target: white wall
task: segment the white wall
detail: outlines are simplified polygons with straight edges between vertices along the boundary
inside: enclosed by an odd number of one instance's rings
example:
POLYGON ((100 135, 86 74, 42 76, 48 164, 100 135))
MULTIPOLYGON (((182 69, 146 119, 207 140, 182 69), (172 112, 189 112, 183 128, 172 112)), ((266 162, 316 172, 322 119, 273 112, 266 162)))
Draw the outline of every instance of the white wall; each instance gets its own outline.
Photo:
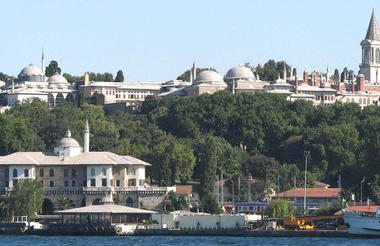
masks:
POLYGON ((32 178, 35 179, 35 167, 31 165, 10 165, 9 168, 9 187, 13 187, 13 180, 16 179, 32 178), (25 177, 24 174, 24 170, 27 169, 28 169, 29 175, 29 177, 25 177), (13 170, 17 169, 17 177, 13 177, 13 170))
POLYGON ((112 178, 112 166, 110 165, 87 165, 87 187, 91 187, 91 179, 95 179, 95 187, 102 187, 102 179, 106 178, 107 180, 107 187, 110 187, 110 181, 112 178), (94 168, 95 170, 95 174, 93 177, 91 174, 91 169, 94 168), (106 170, 106 175, 103 175, 102 170, 104 167, 106 170))

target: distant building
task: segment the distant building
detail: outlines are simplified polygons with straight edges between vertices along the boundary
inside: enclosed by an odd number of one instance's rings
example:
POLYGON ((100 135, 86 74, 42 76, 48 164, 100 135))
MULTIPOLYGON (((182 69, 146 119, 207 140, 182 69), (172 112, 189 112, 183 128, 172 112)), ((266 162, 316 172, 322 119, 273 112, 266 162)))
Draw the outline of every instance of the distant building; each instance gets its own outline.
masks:
MULTIPOLYGON (((340 200, 341 193, 341 188, 307 188, 306 191, 307 203, 313 203, 324 204, 326 203, 333 204, 340 200)), ((298 203, 303 202, 304 196, 304 188, 297 188, 295 189, 291 189, 284 192, 282 192, 273 196, 272 198, 275 199, 281 198, 282 199, 287 199, 296 203, 298 203)))

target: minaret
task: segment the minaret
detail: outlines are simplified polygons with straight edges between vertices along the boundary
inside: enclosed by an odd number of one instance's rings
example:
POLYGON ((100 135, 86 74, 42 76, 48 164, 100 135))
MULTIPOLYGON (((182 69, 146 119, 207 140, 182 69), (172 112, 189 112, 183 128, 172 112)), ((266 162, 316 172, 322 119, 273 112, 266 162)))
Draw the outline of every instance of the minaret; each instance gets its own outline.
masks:
POLYGON ((328 65, 327 67, 326 80, 327 83, 330 79, 330 70, 328 65))
POLYGON ((41 70, 44 77, 45 75, 45 69, 44 56, 44 52, 42 48, 42 52, 41 65, 41 70))
POLYGON ((11 83, 12 81, 11 93, 14 94, 15 85, 14 84, 14 79, 12 76, 11 83))
POLYGON ((189 71, 190 78, 190 82, 193 83, 193 74, 192 67, 189 71))
POLYGON ((290 70, 290 78, 294 77, 293 76, 293 69, 291 65, 290 70))
POLYGON ((88 120, 87 117, 85 121, 84 136, 84 148, 83 152, 85 153, 89 152, 89 127, 88 120))
POLYGON ((283 78, 286 82, 287 77, 286 66, 285 60, 284 62, 284 66, 283 77, 285 78, 283 78))
POLYGON ((197 79, 196 78, 196 70, 195 61, 193 61, 193 65, 192 69, 193 75, 193 80, 197 79))

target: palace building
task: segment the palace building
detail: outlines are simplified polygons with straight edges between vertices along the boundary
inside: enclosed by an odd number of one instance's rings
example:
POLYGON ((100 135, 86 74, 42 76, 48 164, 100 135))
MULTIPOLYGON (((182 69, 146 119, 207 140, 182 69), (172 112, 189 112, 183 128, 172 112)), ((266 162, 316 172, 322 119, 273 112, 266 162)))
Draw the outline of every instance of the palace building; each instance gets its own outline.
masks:
POLYGON ((101 152, 89 151, 90 136, 88 123, 86 119, 84 133, 84 144, 82 148, 78 142, 72 137, 69 128, 66 132, 66 136, 58 142, 53 152, 18 152, 5 156, 0 156, 0 189, 3 194, 10 192, 18 180, 30 178, 39 180, 43 183, 46 194, 43 206, 43 213, 54 210, 57 199, 61 197, 67 197, 78 207, 98 204, 104 198, 112 199, 113 195, 118 194, 122 194, 124 198, 123 204, 128 206, 137 208, 141 206, 155 210, 160 210, 163 206, 163 197, 171 190, 175 191, 175 187, 152 187, 145 183, 145 168, 151 165, 131 156, 121 156, 111 152, 101 152))

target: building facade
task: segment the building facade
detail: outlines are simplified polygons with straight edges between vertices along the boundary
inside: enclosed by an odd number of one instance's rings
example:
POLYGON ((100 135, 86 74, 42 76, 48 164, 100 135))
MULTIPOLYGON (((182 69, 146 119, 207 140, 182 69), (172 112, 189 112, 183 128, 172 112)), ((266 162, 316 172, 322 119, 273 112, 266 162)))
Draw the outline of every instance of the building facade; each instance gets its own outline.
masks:
POLYGON ((160 210, 163 206, 163 197, 171 190, 175 190, 175 188, 167 187, 152 187, 145 183, 145 168, 150 165, 143 161, 130 156, 122 156, 109 152, 89 152, 89 127, 86 120, 84 135, 84 147, 82 148, 76 140, 71 137, 71 133, 69 129, 66 132, 66 136, 60 140, 52 152, 18 152, 5 156, 0 157, 0 189, 3 194, 10 192, 19 180, 28 178, 40 180, 43 184, 46 194, 43 209, 43 214, 53 210, 56 205, 57 200, 61 197, 67 197, 74 203, 75 207, 98 204, 102 198, 108 198, 112 199, 114 195, 118 194, 122 195, 123 200, 122 204, 133 207, 138 207, 143 206, 155 210, 160 210))

